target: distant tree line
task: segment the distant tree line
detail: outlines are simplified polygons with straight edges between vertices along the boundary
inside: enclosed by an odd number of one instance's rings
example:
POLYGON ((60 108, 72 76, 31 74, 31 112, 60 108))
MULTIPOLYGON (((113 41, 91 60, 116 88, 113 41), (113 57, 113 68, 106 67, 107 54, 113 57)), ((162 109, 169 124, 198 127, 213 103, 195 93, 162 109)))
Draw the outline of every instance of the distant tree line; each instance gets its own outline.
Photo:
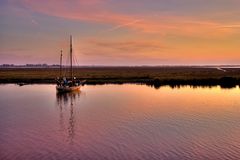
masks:
POLYGON ((28 64, 22 65, 8 64, 2 64, 1 63, 0 68, 55 68, 61 66, 57 64, 54 64, 50 65, 43 63, 45 64, 28 64))

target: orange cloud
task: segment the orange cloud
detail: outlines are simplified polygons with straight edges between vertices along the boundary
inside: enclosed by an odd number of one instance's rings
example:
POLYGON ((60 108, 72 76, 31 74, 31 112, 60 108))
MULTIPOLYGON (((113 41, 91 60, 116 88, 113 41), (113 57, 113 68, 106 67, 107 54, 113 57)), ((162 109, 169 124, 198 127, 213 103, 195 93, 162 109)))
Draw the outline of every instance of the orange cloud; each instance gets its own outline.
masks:
POLYGON ((81 57, 88 57, 95 58, 99 60, 104 59, 112 59, 112 62, 117 61, 126 62, 138 62, 144 64, 149 63, 150 65, 150 61, 157 61, 161 62, 167 60, 169 56, 168 57, 164 55, 160 56, 159 57, 159 53, 163 52, 168 49, 167 46, 160 41, 150 40, 133 39, 129 40, 123 39, 108 40, 104 40, 96 38, 92 38, 87 40, 82 41, 75 51, 81 55, 81 57))
POLYGON ((102 47, 106 47, 108 48, 110 47, 121 50, 134 50, 151 49, 162 49, 166 47, 161 43, 154 41, 153 42, 149 41, 137 40, 133 41, 102 41, 95 39, 91 39, 93 40, 89 40, 89 44, 90 42, 93 46, 94 45, 102 47))

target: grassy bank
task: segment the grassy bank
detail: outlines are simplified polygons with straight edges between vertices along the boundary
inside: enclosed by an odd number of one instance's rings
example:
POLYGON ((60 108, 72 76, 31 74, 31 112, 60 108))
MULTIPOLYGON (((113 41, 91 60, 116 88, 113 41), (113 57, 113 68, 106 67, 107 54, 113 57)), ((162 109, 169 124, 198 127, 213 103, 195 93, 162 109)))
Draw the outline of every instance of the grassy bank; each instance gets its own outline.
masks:
MULTIPOLYGON (((155 86, 156 88, 165 85, 177 86, 178 85, 202 85, 207 86, 220 85, 223 87, 229 87, 234 86, 240 84, 240 69, 236 68, 222 68, 226 71, 219 70, 215 68, 186 67, 96 67, 86 68, 74 68, 74 75, 81 79, 86 79, 88 84, 99 84, 114 83, 118 84, 127 83, 141 83, 155 86)), ((59 76, 59 70, 52 68, 0 68, 0 83, 21 83, 19 82, 28 83, 55 83, 55 78, 59 76)), ((69 75, 67 72, 64 74, 69 75)))

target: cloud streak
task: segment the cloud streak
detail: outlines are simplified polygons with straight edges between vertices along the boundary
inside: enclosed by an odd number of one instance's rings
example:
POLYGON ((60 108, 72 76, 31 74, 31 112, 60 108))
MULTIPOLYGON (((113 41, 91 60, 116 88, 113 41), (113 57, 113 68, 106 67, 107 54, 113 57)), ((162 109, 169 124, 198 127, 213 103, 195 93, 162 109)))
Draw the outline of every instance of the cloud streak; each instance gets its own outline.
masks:
POLYGON ((96 39, 92 39, 88 41, 89 44, 102 48, 109 48, 120 51, 123 51, 127 53, 132 52, 150 51, 152 50, 159 51, 164 49, 168 47, 162 44, 164 43, 162 43, 154 41, 145 41, 141 40, 121 41, 104 41, 96 39))
POLYGON ((128 27, 142 21, 141 19, 137 20, 134 20, 134 21, 123 24, 118 25, 108 30, 108 31, 112 31, 117 30, 121 28, 128 27))
POLYGON ((240 28, 240 24, 234 24, 236 25, 232 24, 234 25, 223 25, 218 27, 221 28, 232 28, 235 29, 233 28, 238 29, 240 28))

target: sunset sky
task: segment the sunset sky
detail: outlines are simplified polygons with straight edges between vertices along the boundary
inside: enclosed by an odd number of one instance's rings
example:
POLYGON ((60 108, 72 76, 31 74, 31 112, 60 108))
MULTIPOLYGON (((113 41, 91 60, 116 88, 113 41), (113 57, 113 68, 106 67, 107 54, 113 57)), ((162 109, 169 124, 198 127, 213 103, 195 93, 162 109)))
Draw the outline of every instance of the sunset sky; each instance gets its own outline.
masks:
POLYGON ((195 65, 218 64, 240 64, 240 0, 0 0, 0 64, 7 63, 21 64, 32 63, 40 63, 57 64, 59 60, 60 49, 63 49, 65 61, 69 50, 69 36, 73 34, 74 49, 74 53, 78 60, 78 65, 195 65))

